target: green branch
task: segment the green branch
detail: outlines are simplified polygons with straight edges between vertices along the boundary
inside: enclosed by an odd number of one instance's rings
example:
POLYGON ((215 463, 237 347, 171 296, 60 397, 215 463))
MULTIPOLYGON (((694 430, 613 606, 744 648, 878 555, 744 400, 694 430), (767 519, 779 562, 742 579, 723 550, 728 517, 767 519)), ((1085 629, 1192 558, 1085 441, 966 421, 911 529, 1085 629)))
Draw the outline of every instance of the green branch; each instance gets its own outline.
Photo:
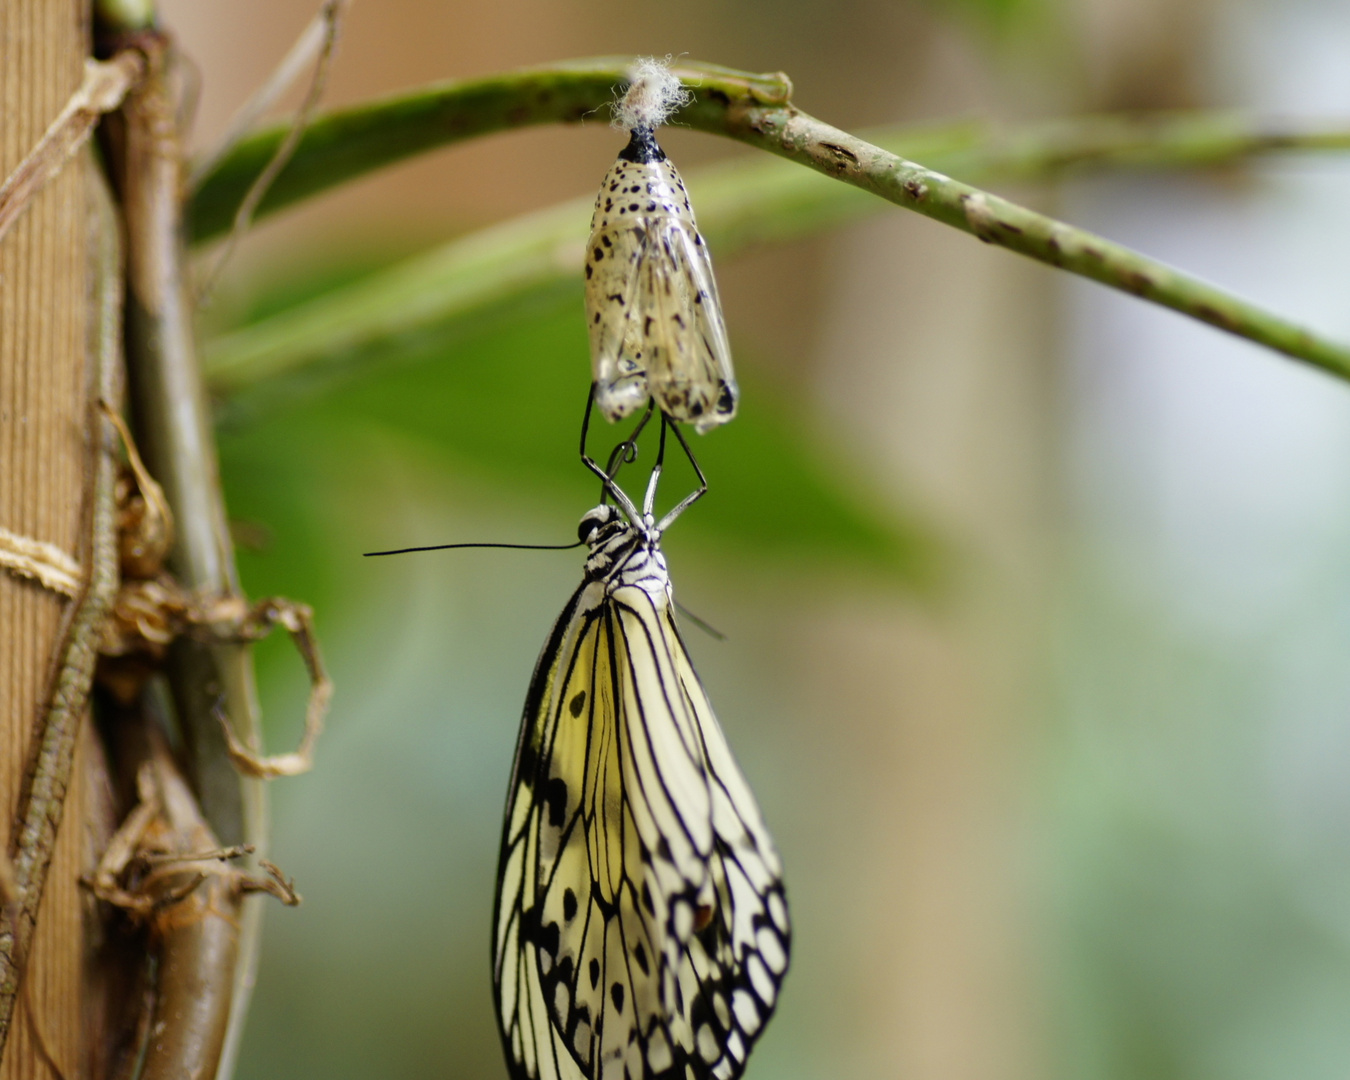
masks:
MULTIPOLYGON (((696 93, 679 122, 700 130, 736 138, 992 243, 1160 304, 1345 377, 1350 377, 1350 350, 1130 249, 952 179, 933 165, 974 178, 1031 179, 1082 167, 1213 163, 1271 150, 1347 148, 1350 132, 1261 127, 1229 115, 1179 115, 1145 122, 1106 117, 1042 126, 1012 138, 992 139, 971 125, 893 132, 890 150, 820 122, 790 105, 790 83, 781 75, 760 76, 686 63, 675 68, 696 93), (923 168, 896 150, 931 162, 923 168)), ((459 241, 376 279, 233 335, 210 348, 212 382, 226 390, 398 333, 444 319, 560 275, 577 208, 571 205, 459 241)), ((553 121, 574 121, 603 109, 623 76, 625 61, 605 59, 539 69, 469 83, 447 84, 317 120, 261 209, 274 208, 399 157, 489 131, 553 121)), ((221 226, 282 133, 262 133, 238 148, 205 180, 194 203, 195 234, 205 237, 221 226)), ((810 205, 805 216, 779 225, 780 235, 863 212, 836 188, 837 201, 783 179, 776 208, 769 193, 749 185, 726 218, 753 219, 749 232, 776 231, 771 218, 804 197, 810 205)), ((715 233, 719 223, 700 192, 698 213, 707 232, 715 233)))
MULTIPOLYGON (((456 322, 471 322, 505 312, 530 294, 576 282, 592 202, 588 196, 456 239, 360 281, 213 340, 206 346, 204 361, 213 392, 228 402, 248 393, 248 409, 258 410, 299 393, 318 393, 330 379, 397 357, 396 340, 456 322)), ((887 205, 868 193, 770 157, 756 156, 689 172, 685 177, 696 203, 700 227, 720 260, 759 244, 781 242, 885 211, 887 205)), ((974 178, 1043 175, 1048 168, 1074 168, 1151 153, 1122 135, 1131 125, 1113 125, 1119 136, 1109 146, 1102 137, 1043 140, 1012 138, 990 144, 970 125, 876 134, 876 141, 892 151, 903 145, 921 149, 926 160, 945 171, 958 165, 974 178), (1085 150, 1080 154, 1067 150, 1072 144, 1085 150)), ((1221 146, 1210 125, 1209 147, 1221 146)))
MULTIPOLYGON (((563 63, 475 80, 442 83, 321 116, 309 125, 288 166, 281 171, 255 212, 258 217, 370 171, 426 151, 495 132, 551 123, 609 123, 608 106, 633 59, 611 57, 563 63)), ((244 140, 202 179, 191 201, 189 235, 198 243, 228 229, 238 206, 291 127, 282 124, 244 140)), ((700 84, 700 94, 710 100, 787 102, 792 86, 784 75, 759 76, 691 61, 673 67, 687 82, 700 84)))
POLYGON ((1327 339, 1178 270, 1090 232, 1070 226, 916 164, 788 106, 750 106, 728 111, 727 120, 731 133, 749 143, 832 176, 985 241, 1148 300, 1309 363, 1342 378, 1350 378, 1350 347, 1327 339))
MULTIPOLYGON (((349 180, 414 155, 487 134, 546 123, 608 122, 608 105, 630 62, 627 58, 599 58, 515 72, 489 78, 436 84, 323 115, 310 124, 295 154, 257 209, 260 217, 349 180)), ((1106 115, 1034 124, 1007 134, 970 122, 894 129, 882 144, 897 154, 926 161, 933 152, 944 154, 945 169, 969 179, 1039 179, 1079 167, 1192 167, 1222 163, 1258 154, 1299 150, 1350 150, 1350 132, 1344 125, 1319 127, 1256 120, 1236 113, 1203 111, 1133 117, 1106 115)), ((190 207, 190 233, 196 242, 207 240, 228 229, 249 189, 291 130, 283 123, 246 138, 201 180, 190 207)), ((726 112, 747 104, 786 105, 792 89, 785 75, 755 75, 688 61, 674 68, 695 89, 696 105, 680 116, 680 122, 714 134, 729 134, 726 112)))

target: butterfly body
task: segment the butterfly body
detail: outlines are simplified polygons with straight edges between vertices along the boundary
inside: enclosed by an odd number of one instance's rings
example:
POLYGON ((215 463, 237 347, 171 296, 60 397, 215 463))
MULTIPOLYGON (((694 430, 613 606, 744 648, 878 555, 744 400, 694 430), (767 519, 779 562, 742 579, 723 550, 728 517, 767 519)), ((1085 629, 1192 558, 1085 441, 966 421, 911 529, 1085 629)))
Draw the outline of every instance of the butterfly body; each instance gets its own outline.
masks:
POLYGON ((734 417, 738 394, 722 312, 707 247, 699 233, 683 181, 648 129, 638 128, 600 186, 586 253, 586 306, 597 404, 608 419, 615 421, 644 406, 650 396, 666 415, 705 431, 734 417))
POLYGON ((494 920, 494 976, 499 1020, 513 1080, 735 1079, 774 1008, 787 963, 790 933, 778 855, 697 678, 676 627, 669 575, 651 514, 627 514, 604 504, 583 517, 580 531, 590 548, 583 581, 560 615, 537 664, 527 699, 508 798, 494 920))

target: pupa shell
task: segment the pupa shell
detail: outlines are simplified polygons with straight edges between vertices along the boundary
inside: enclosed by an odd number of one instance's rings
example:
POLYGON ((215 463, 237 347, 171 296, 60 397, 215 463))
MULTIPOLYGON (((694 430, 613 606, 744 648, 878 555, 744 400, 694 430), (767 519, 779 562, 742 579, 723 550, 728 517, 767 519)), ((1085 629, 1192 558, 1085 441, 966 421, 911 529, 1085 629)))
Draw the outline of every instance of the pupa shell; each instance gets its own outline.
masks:
POLYGON ((698 231, 683 181, 648 129, 638 128, 604 179, 596 203, 586 255, 586 305, 596 402, 607 419, 615 421, 644 406, 649 395, 670 418, 692 424, 702 433, 735 417, 738 395, 726 331, 707 247, 698 231))

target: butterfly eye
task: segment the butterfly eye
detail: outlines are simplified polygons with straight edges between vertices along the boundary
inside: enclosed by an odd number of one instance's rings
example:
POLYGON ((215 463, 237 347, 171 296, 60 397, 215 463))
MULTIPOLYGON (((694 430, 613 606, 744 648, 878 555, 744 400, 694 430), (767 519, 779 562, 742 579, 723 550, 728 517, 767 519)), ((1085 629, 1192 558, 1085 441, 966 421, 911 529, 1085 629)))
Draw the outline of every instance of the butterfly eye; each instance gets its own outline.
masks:
POLYGON ((609 506, 601 506, 593 509, 583 516, 578 525, 578 539, 584 543, 588 542, 596 529, 612 520, 614 515, 613 508, 609 506))

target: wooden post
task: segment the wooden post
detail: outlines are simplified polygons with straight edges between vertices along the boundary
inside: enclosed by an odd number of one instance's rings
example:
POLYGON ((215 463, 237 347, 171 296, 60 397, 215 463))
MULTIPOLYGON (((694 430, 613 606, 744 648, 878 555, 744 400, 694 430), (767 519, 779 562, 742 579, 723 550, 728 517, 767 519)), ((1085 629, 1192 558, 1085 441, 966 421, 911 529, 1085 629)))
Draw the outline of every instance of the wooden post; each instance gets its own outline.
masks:
MULTIPOLYGON (((49 543, 75 559, 82 559, 89 429, 88 373, 92 255, 88 155, 81 154, 46 188, 0 246, 0 526, 25 538, 49 543)), ((0 1071, 0 1080, 96 1076, 86 1008, 87 939, 82 914, 90 909, 76 879, 90 867, 89 776, 97 757, 87 719, 76 750, 75 772, 41 905, 32 954, 0 1071)), ((7 175, 32 147, 80 83, 89 46, 88 5, 77 0, 5 0, 0 5, 0 176, 7 175)), ((0 818, 10 853, 15 813, 36 730, 50 692, 54 658, 62 644, 64 618, 73 601, 30 581, 0 570, 0 818)))

